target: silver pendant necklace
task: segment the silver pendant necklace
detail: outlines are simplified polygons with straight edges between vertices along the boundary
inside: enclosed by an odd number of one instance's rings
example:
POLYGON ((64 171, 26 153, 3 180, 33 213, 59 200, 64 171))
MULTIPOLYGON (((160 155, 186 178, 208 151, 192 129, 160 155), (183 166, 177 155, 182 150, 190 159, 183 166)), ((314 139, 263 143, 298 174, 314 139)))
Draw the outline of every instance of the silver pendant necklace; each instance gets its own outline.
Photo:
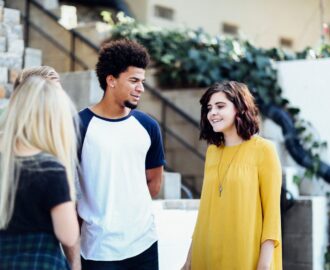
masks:
POLYGON ((221 153, 221 155, 218 162, 218 166, 217 173, 220 184, 219 182, 219 197, 221 197, 227 177, 226 177, 230 167, 232 163, 239 151, 241 147, 242 143, 238 146, 238 147, 231 159, 226 169, 223 177, 223 181, 220 180, 220 175, 219 173, 220 169, 220 165, 222 161, 225 149, 224 147, 221 153))

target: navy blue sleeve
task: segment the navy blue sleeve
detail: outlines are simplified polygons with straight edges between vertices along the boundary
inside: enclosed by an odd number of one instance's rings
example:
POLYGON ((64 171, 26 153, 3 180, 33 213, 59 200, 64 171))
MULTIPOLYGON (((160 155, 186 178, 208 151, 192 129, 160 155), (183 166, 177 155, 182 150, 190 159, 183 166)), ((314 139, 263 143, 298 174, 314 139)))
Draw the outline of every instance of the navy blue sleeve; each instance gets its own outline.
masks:
POLYGON ((146 157, 146 169, 150 169, 165 165, 165 159, 162 138, 159 125, 158 124, 154 119, 147 115, 137 110, 134 110, 133 113, 134 117, 138 120, 147 131, 149 135, 151 140, 151 144, 146 157))
POLYGON ((86 133, 89 123, 93 116, 93 113, 87 108, 79 112, 79 127, 80 135, 78 139, 78 160, 81 161, 81 157, 82 149, 86 133))

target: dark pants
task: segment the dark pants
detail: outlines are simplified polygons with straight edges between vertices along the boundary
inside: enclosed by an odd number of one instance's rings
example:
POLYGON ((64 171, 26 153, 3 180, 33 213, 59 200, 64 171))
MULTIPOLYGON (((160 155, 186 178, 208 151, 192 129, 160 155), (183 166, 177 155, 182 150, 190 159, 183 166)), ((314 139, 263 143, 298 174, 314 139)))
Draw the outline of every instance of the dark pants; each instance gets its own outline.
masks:
POLYGON ((158 245, 156 241, 152 246, 140 254, 130 258, 118 261, 100 261, 86 260, 81 257, 82 266, 82 270, 159 270, 158 261, 158 245))

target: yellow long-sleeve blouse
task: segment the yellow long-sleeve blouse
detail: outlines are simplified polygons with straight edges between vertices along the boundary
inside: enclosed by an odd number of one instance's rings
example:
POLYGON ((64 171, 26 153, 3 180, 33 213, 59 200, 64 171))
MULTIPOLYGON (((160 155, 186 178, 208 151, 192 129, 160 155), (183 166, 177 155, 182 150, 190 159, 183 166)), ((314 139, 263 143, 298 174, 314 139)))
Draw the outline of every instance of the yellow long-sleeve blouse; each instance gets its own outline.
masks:
POLYGON ((280 212, 281 166, 275 148, 271 142, 258 136, 254 136, 250 139, 238 145, 218 147, 212 144, 207 148, 203 186, 199 211, 192 242, 192 270, 256 270, 261 246, 266 239, 275 240, 275 247, 270 270, 282 270, 281 229, 280 212), (222 191, 220 196, 220 185, 222 185, 222 191))

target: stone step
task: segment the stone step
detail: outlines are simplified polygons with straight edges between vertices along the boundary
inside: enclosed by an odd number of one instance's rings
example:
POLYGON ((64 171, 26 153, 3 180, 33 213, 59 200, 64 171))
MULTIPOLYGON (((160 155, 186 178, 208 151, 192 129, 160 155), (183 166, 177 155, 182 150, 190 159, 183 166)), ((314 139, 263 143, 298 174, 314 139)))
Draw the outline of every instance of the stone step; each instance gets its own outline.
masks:
POLYGON ((164 175, 160 191, 156 198, 157 199, 180 199, 181 197, 181 176, 179 173, 173 172, 164 172, 164 175))
POLYGON ((25 45, 23 39, 23 27, 20 23, 20 11, 12 8, 3 7, 4 2, 0 0, 0 108, 3 109, 7 104, 10 96, 13 90, 13 85, 18 75, 23 67, 23 57, 26 64, 29 64, 24 66, 36 66, 41 64, 41 55, 39 55, 38 61, 31 64, 29 48, 25 49, 25 45))
POLYGON ((109 38, 110 34, 109 34, 111 26, 109 24, 102 22, 91 22, 87 23, 79 23, 75 28, 75 30, 81 34, 97 46, 100 46, 105 40, 109 38))
POLYGON ((38 66, 42 65, 42 51, 38 49, 30 48, 29 47, 25 49, 24 60, 24 68, 35 67, 33 66, 38 66))
POLYGON ((59 1, 57 0, 34 0, 41 5, 46 9, 49 10, 53 10, 58 8, 59 6, 59 1))
POLYGON ((9 100, 5 98, 0 98, 0 116, 6 106, 8 105, 9 100))
POLYGON ((18 55, 15 53, 5 52, 1 52, 0 55, 0 65, 1 67, 5 67, 9 69, 11 68, 16 69, 21 69, 23 60, 22 61, 22 56, 18 55))
POLYGON ((2 19, 1 21, 6 24, 11 25, 19 25, 20 23, 20 11, 16 9, 8 8, 3 8, 2 19))

